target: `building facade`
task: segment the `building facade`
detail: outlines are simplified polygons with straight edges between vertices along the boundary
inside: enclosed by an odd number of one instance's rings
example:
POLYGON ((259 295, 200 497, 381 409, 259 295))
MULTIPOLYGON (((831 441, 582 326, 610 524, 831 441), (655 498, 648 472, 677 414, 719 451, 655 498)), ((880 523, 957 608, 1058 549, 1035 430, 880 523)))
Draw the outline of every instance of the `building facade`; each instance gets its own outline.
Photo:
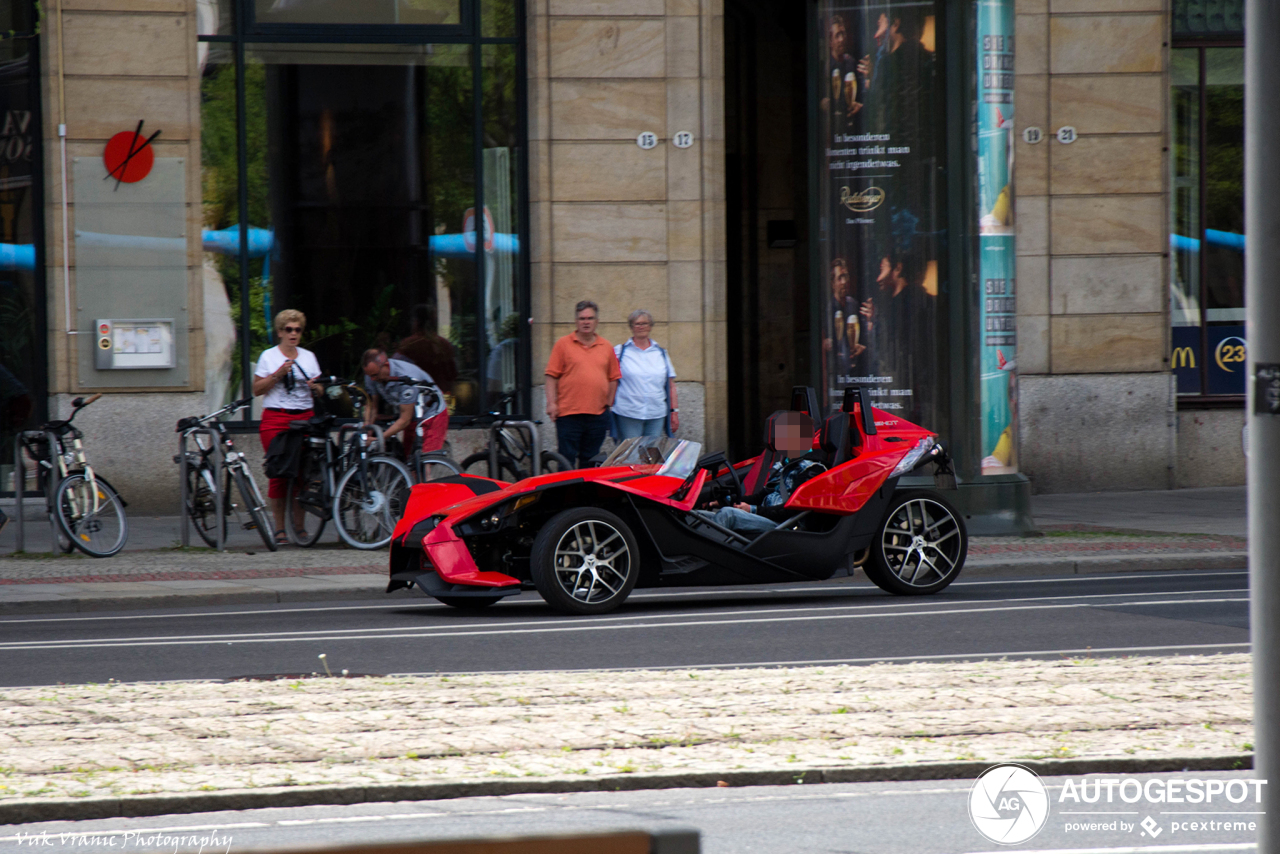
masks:
POLYGON ((678 374, 682 435, 740 455, 758 450, 764 416, 788 405, 792 385, 815 385, 832 404, 846 385, 871 384, 880 402, 950 438, 976 514, 1016 506, 1028 492, 1177 487, 1243 483, 1242 3, 1156 0, 975 0, 971 3, 725 0, 96 0, 12 1, 4 55, 6 112, 0 143, 0 311, 5 492, 14 487, 8 460, 14 430, 67 410, 72 397, 102 391, 106 398, 81 416, 91 457, 137 509, 168 514, 177 503, 173 423, 239 396, 259 351, 274 343, 269 318, 283 307, 307 312, 308 340, 326 372, 352 376, 365 346, 397 344, 416 313, 437 348, 453 416, 455 453, 481 441, 465 418, 498 407, 542 415, 542 366, 581 298, 601 304, 601 334, 620 344, 630 310, 649 309, 678 374))

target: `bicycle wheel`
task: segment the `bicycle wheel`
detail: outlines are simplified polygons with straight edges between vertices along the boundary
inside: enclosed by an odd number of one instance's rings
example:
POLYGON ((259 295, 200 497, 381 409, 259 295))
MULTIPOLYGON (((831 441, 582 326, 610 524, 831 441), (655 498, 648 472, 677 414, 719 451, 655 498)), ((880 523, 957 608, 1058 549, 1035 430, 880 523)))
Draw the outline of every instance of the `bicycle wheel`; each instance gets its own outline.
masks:
POLYGON ((108 557, 119 552, 127 540, 128 526, 123 504, 110 486, 98 479, 91 483, 81 471, 69 475, 59 483, 55 499, 57 525, 74 546, 89 556, 108 557))
POLYGON ((312 546, 320 539, 332 507, 324 500, 327 473, 323 465, 310 459, 305 464, 305 474, 302 478, 291 481, 286 494, 285 527, 291 542, 302 547, 312 546))
POLYGON ((420 457, 416 462, 416 466, 422 477, 417 482, 424 483, 455 475, 461 473, 461 467, 447 456, 440 454, 427 454, 420 457))
POLYGON ((250 520, 244 527, 256 528, 267 549, 273 552, 278 549, 274 534, 273 518, 264 505, 260 495, 247 472, 238 467, 229 472, 244 503, 244 509, 250 520))
POLYGON ((398 460, 385 456, 376 456, 366 460, 363 469, 358 463, 344 473, 337 487, 333 510, 339 535, 348 545, 358 549, 376 549, 387 545, 407 503, 412 484, 412 477, 407 467, 398 460))
POLYGON ((225 543, 225 515, 219 520, 216 510, 217 489, 212 470, 206 463, 202 462, 197 465, 186 467, 187 489, 187 497, 186 512, 200 538, 210 547, 217 547, 217 525, 220 521, 223 526, 225 543))
POLYGON ((541 470, 543 474, 567 471, 574 469, 576 467, 567 458, 557 452, 551 451, 542 451, 540 456, 541 470))
MULTIPOLYGON (((486 451, 470 455, 461 462, 462 473, 490 477, 494 477, 489 468, 489 456, 486 451)), ((521 475, 514 461, 507 457, 499 455, 499 466, 501 474, 497 479, 509 482, 515 482, 521 479, 521 475)))

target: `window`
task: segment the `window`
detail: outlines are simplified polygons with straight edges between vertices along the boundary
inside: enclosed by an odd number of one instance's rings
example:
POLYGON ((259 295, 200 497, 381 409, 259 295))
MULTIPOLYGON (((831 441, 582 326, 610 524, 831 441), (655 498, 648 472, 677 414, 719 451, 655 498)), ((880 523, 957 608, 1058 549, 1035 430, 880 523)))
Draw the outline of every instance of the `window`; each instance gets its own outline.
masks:
POLYGON ((1172 365, 1182 400, 1197 399, 1239 400, 1245 393, 1245 342, 1244 119, 1244 47, 1211 41, 1171 50, 1171 283, 1172 365))
POLYGON ((323 373, 357 377, 361 352, 372 345, 403 352, 437 379, 457 416, 485 412, 514 391, 509 411, 528 408, 528 360, 525 213, 524 95, 519 4, 511 0, 387 0, 378 4, 340 0, 242 0, 231 9, 203 0, 201 49, 206 286, 218 299, 207 300, 208 353, 227 399, 249 394, 245 383, 260 352, 276 343, 272 320, 279 310, 296 307, 308 316, 303 346, 316 352, 323 373))

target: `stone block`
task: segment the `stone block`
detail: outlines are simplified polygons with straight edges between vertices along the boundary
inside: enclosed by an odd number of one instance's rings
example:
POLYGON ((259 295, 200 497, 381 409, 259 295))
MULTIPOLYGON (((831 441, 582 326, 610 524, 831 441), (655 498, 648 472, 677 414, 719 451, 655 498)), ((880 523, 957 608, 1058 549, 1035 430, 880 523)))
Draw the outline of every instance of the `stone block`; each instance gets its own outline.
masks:
POLYGON ((572 322, 575 304, 582 299, 594 300, 600 307, 599 315, 601 323, 624 323, 631 311, 641 308, 651 311, 657 323, 669 321, 667 269, 663 264, 562 264, 557 266, 555 276, 554 320, 558 322, 572 322))
POLYGON ((74 11, 165 13, 184 14, 188 12, 188 0, 63 0, 62 6, 64 13, 74 11))
POLYGON ((1017 198, 1016 233, 1016 252, 1020 255, 1044 255, 1048 253, 1048 196, 1021 196, 1017 198))
POLYGON ((1163 314, 1140 315, 1122 314, 1118 315, 1055 315, 1050 320, 1050 363, 1055 374, 1100 373, 1122 373, 1165 370, 1167 322, 1163 314))
POLYGON ((697 78, 700 73, 700 19, 695 17, 669 16, 666 21, 666 77, 671 78, 697 78))
POLYGON ((1052 77, 1050 81, 1050 127, 1045 130, 1051 134, 1064 125, 1074 126, 1080 134, 1120 133, 1162 133, 1165 102, 1169 94, 1162 77, 1157 75, 1117 75, 1111 76, 1052 77))
POLYGON ((573 19, 553 19, 550 23, 550 72, 552 77, 571 78, 644 78, 665 76, 665 27, 662 21, 638 19, 577 18, 573 19))
POLYGON ((704 451, 708 450, 706 434, 705 390, 702 383, 677 381, 676 386, 676 394, 679 407, 679 427, 676 431, 676 438, 699 442, 704 445, 704 451))
POLYGON ((551 236, 552 232, 552 207, 550 202, 542 201, 530 203, 530 244, 529 251, 531 260, 536 263, 542 261, 550 261, 552 248, 551 236))
POLYGON ((665 0, 550 0, 548 8, 549 16, 662 16, 665 12, 665 0))
MULTIPOLYGON (((550 353, 555 339, 553 335, 553 325, 545 323, 535 323, 531 331, 531 370, 533 382, 540 386, 544 381, 544 371, 550 357, 550 353)), ((546 409, 534 409, 539 413, 544 412, 546 409)))
POLYGON ((668 261, 698 261, 703 259, 703 237, 702 204, 697 201, 674 201, 667 204, 668 233, 667 238, 668 261))
POLYGON ((1048 0, 1015 0, 1015 14, 1044 14, 1048 12, 1048 0))
POLYGON ((1169 415, 1171 379, 1167 373, 1024 377, 1020 382, 1020 466, 1036 493, 1084 492, 1102 490, 1164 489, 1170 487, 1173 443, 1169 415))
POLYGON ((529 157, 529 194, 531 201, 536 202, 551 200, 551 186, 552 164, 551 158, 553 145, 543 139, 531 138, 528 143, 529 157))
POLYGON ((702 122, 701 82, 697 79, 668 79, 666 83, 667 96, 666 111, 666 135, 669 140, 675 133, 683 131, 691 132, 696 140, 699 136, 702 122))
MULTIPOLYGON (((1022 141, 1020 129, 1016 141, 1016 157, 1014 167, 1014 184, 1018 199, 1017 203, 1020 207, 1022 196, 1046 196, 1049 192, 1049 176, 1050 146, 1047 137, 1037 144, 1032 145, 1022 141)), ((1028 126, 1018 122, 1019 129, 1028 126)), ((1044 125, 1038 125, 1044 132, 1044 125)))
POLYGON ((199 103, 191 100, 187 78, 142 77, 129 79, 127 86, 118 78, 93 78, 68 76, 65 81, 68 135, 80 139, 108 139, 118 131, 135 129, 139 117, 145 117, 148 128, 161 130, 168 141, 190 140, 195 111, 199 103))
POLYGON ((1114 195, 1110 196, 1055 196, 1051 201, 1052 255, 1089 255, 1119 253, 1159 253, 1164 249, 1166 208, 1164 197, 1160 195, 1114 195))
POLYGON ((668 143, 664 145, 667 165, 667 176, 666 197, 671 200, 695 200, 703 197, 703 177, 702 162, 703 144, 696 140, 691 147, 682 149, 668 143))
POLYGON ((699 0, 666 0, 666 5, 665 12, 668 17, 679 16, 698 16, 701 12, 699 0))
POLYGON ((551 83, 552 136, 557 139, 619 139, 634 140, 641 132, 652 131, 661 135, 666 123, 666 87, 662 80, 558 80, 551 83))
POLYGON ((667 345, 672 364, 680 379, 685 382, 699 382, 703 380, 704 351, 703 324, 695 322, 675 322, 670 324, 666 333, 669 341, 667 345))
POLYGON ((1017 370, 1020 375, 1039 374, 1046 374, 1050 372, 1049 352, 1049 317, 1045 315, 1019 315, 1016 320, 1017 338, 1017 370))
POLYGON ((1016 287, 1017 311, 1019 315, 1047 315, 1049 311, 1049 256, 1018 256, 1016 264, 1016 287))
POLYGON ((1162 149, 1166 137, 1155 135, 1143 136, 1127 135, 1123 136, 1082 136, 1070 145, 1053 144, 1051 177, 1051 192, 1056 195, 1065 194, 1159 193, 1164 189, 1165 161, 1162 149))
POLYGON ((664 200, 667 191, 666 154, 663 146, 647 151, 629 142, 601 143, 584 143, 561 142, 552 144, 552 185, 554 201, 635 201, 664 200))
POLYGON ((552 281, 553 265, 547 262, 530 263, 530 313, 534 323, 547 323, 553 321, 552 308, 552 300, 553 290, 552 281))
POLYGON ((1048 16, 1041 14, 1016 14, 1015 19, 1016 44, 1015 57, 1015 75, 1039 75, 1048 73, 1048 16))
POLYGON ((1245 485, 1246 480, 1246 459, 1243 453, 1242 434, 1245 418, 1243 409, 1217 409, 1213 410, 1180 410, 1177 415, 1177 454, 1176 487, 1187 488, 1245 485))
POLYGON ((1158 255, 1144 256, 1083 256, 1054 258, 1052 264, 1052 313, 1057 314, 1101 314, 1158 313, 1164 309, 1168 291, 1164 273, 1164 260, 1158 255))
POLYGON ((1166 21, 1162 14, 1142 15, 1052 16, 1049 23, 1050 73, 1055 74, 1146 73, 1157 73, 1163 70, 1163 43, 1165 36, 1166 21))
POLYGON ((703 263, 696 261, 669 262, 666 266, 668 290, 668 320, 675 322, 692 322, 703 320, 704 310, 703 263))
POLYGON ((1163 12, 1165 7, 1163 0, 1052 0, 1050 12, 1057 14, 1119 13, 1124 12, 1163 12))
POLYGON ((189 19, 183 15, 149 15, 141 14, 121 15, 69 12, 64 14, 65 52, 65 66, 67 75, 124 76, 138 75, 187 77, 193 34, 189 33, 189 19))
POLYGON ((660 204, 577 204, 557 203, 552 206, 553 216, 552 230, 554 245, 554 262, 568 262, 667 261, 667 206, 660 204))

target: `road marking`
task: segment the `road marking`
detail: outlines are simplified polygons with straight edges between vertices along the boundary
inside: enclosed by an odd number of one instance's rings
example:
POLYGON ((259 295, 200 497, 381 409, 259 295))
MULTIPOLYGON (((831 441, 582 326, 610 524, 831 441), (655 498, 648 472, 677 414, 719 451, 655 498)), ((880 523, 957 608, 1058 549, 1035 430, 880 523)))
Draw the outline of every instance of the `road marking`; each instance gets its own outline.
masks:
MULTIPOLYGON (((465 625, 507 628, 530 626, 574 625, 589 619, 595 625, 628 621, 725 617, 744 615, 754 616, 779 613, 792 615, 810 612, 830 613, 837 610, 864 607, 885 608, 943 608, 957 600, 926 601, 928 602, 893 600, 871 600, 858 603, 770 608, 752 608, 726 611, 710 610, 692 613, 622 615, 533 620, 498 624, 494 621, 472 621, 465 625)), ((992 600, 972 600, 972 604, 992 603, 1045 602, 1057 600, 1110 599, 1125 597, 1171 596, 1201 597, 1205 595, 1244 592, 1247 588, 1186 591, 1081 594, 1029 597, 1015 597, 992 600)), ((217 640, 316 635, 334 631, 326 629, 246 633, 222 633, 199 635, 113 637, 92 639, 98 643, 176 639, 208 639, 217 640)), ((433 631, 447 626, 401 626, 353 627, 345 631, 364 634, 375 640, 381 633, 397 631, 433 631)), ((1162 604, 1137 601, 1099 603, 1111 607, 1134 605, 1162 604)), ((87 642, 87 638, 45 641, 58 644, 87 642)), ((1193 604, 1210 600, 1198 599, 1180 600, 1193 604)), ((0 650, 6 647, 0 642, 0 650)))
POLYGON ((1096 603, 1016 606, 984 608, 960 608, 845 614, 826 613, 807 616, 688 620, 681 622, 638 623, 601 625, 597 622, 570 625, 560 624, 517 629, 489 628, 466 630, 441 630, 437 628, 403 631, 391 630, 371 636, 366 629, 363 634, 336 634, 302 637, 287 637, 264 633, 245 635, 228 634, 135 639, 47 641, 39 642, 29 641, 1 643, 0 650, 24 650, 83 649, 196 645, 215 641, 229 645, 254 643, 258 644, 435 638, 526 635, 641 629, 668 630, 672 628, 845 620, 877 619, 924 616, 981 614, 1023 611, 1041 611, 1075 609, 1101 609, 1135 605, 1161 605, 1212 604, 1249 601, 1247 596, 1215 599, 1173 600, 1137 603, 1096 603))
MULTIPOLYGON (((1207 843, 1201 844, 1138 846, 1058 849, 1037 849, 1033 850, 1017 849, 1022 854, 1175 854, 1175 852, 1195 852, 1242 851, 1256 850, 1257 843, 1207 843)), ((1007 849, 1003 851, 970 852, 969 854, 1007 854, 1007 849)))

